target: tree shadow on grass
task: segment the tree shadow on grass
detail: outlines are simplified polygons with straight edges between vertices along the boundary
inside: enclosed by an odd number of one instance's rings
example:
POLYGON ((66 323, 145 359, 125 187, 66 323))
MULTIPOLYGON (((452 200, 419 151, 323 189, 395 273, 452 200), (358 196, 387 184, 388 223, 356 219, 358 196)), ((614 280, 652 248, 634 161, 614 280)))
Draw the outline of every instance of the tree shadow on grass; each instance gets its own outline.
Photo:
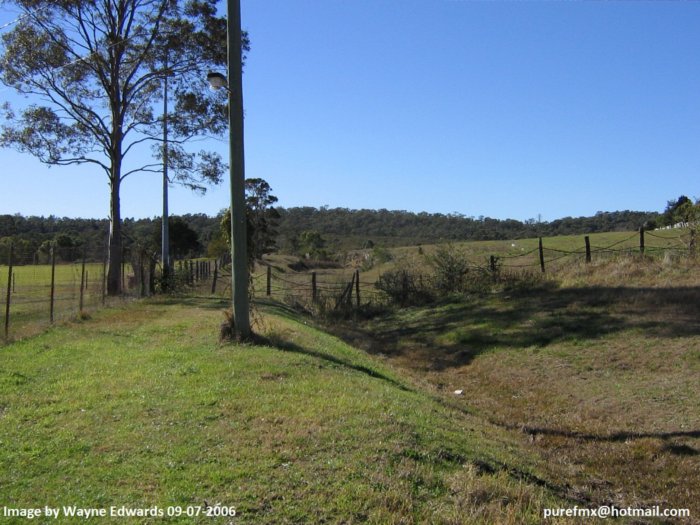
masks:
POLYGON ((497 348, 519 348, 542 347, 561 342, 591 343, 602 337, 627 330, 641 329, 647 336, 669 338, 700 335, 700 287, 660 288, 585 287, 560 289, 539 289, 441 302, 431 307, 403 310, 390 317, 373 322, 359 329, 373 342, 366 346, 370 352, 394 356, 420 354, 422 365, 434 371, 467 365, 479 355, 497 348))
POLYGON ((276 337, 268 337, 256 336, 256 344, 264 345, 284 351, 305 355, 320 360, 364 374, 370 377, 384 381, 401 390, 410 392, 414 391, 405 385, 371 368, 344 360, 334 355, 303 347, 292 342, 276 337))
MULTIPOLYGON (((659 439, 665 442, 663 450, 677 456, 696 456, 700 455, 700 451, 687 445, 671 442, 675 438, 681 438, 700 439, 700 430, 660 432, 641 432, 623 431, 606 434, 597 434, 548 428, 524 426, 518 429, 523 432, 532 436, 541 435, 562 437, 575 440, 586 441, 616 443, 623 443, 633 440, 648 438, 659 439)), ((517 428, 511 425, 506 425, 506 428, 513 430, 517 428)))

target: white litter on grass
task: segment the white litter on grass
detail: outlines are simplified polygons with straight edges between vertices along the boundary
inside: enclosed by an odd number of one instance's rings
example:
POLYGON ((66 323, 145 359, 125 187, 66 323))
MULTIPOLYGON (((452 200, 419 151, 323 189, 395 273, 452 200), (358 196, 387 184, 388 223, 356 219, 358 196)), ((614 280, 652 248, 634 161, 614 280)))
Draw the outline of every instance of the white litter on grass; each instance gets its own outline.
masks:
POLYGON ((461 389, 454 391, 454 395, 458 395, 459 396, 464 395, 464 391, 461 389))

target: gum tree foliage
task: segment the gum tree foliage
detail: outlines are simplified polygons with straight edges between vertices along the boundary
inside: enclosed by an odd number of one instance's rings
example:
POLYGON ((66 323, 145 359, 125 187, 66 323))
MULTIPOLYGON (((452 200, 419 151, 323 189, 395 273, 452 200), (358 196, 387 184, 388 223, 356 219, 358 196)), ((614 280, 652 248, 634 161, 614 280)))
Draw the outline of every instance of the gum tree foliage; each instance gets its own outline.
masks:
MULTIPOLYGON (((280 217, 274 205, 279 199, 272 194, 272 187, 262 178, 247 178, 245 183, 247 233, 247 251, 250 265, 261 259, 263 255, 274 252, 276 245, 277 229, 280 217)), ((226 240, 226 244, 230 247, 231 237, 231 215, 230 210, 226 210, 221 220, 221 232, 226 240)))
POLYGON ((672 226, 678 223, 683 223, 687 222, 687 217, 686 217, 688 209, 692 207, 693 204, 690 198, 682 194, 678 199, 666 201, 668 202, 663 214, 663 221, 665 225, 672 226))
MULTIPOLYGON (((0 145, 28 153, 49 165, 91 164, 106 174, 110 189, 110 213, 108 291, 112 295, 120 293, 120 267, 122 255, 120 188, 125 178, 136 172, 161 172, 164 78, 168 78, 171 91, 171 110, 168 115, 169 133, 169 163, 172 180, 202 192, 208 184, 220 182, 224 166, 218 155, 207 151, 189 152, 184 145, 195 137, 223 134, 227 130, 226 94, 210 95, 203 80, 207 71, 226 69, 226 20, 217 15, 217 0, 0 0, 0 7, 10 7, 23 13, 11 29, 2 35, 3 49, 0 59, 0 81, 24 96, 29 103, 21 108, 4 104, 5 119, 0 136, 0 145), (144 156, 149 144, 155 149, 153 154, 144 156)), ((249 48, 244 34, 244 50, 249 48)))

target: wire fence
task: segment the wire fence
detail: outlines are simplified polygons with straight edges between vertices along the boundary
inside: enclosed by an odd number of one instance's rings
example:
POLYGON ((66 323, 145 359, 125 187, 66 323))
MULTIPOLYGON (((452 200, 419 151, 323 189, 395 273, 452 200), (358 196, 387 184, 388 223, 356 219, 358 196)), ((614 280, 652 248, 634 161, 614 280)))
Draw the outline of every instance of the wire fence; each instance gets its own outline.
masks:
MULTIPOLYGON (((159 291, 153 284, 160 276, 161 270, 152 256, 147 265, 137 253, 130 254, 122 265, 120 273, 122 293, 115 297, 106 294, 107 254, 92 250, 88 259, 86 249, 62 248, 43 254, 19 248, 0 256, 0 288, 3 305, 4 341, 12 340, 38 333, 54 323, 87 315, 106 306, 112 306, 159 291)), ((519 248, 514 244, 494 247, 493 254, 474 254, 465 262, 470 270, 493 275, 509 272, 539 272, 554 273, 568 265, 584 263, 621 256, 642 255, 649 257, 675 256, 692 252, 694 239, 686 234, 642 231, 603 246, 592 245, 588 236, 574 240, 563 246, 561 240, 539 239, 535 248, 519 248)), ((332 268, 298 271, 268 265, 259 265, 251 275, 250 289, 254 298, 270 299, 305 308, 341 309, 388 301, 388 297, 378 284, 378 274, 347 268, 332 268)), ((174 262, 174 276, 180 286, 202 293, 224 296, 230 293, 230 260, 189 259, 174 262)))
POLYGON ((501 269, 515 269, 538 268, 543 272, 559 269, 563 263, 584 262, 589 263, 596 259, 602 259, 624 255, 629 256, 635 255, 656 256, 672 254, 689 254, 693 249, 693 243, 692 234, 671 235, 667 234, 663 235, 641 229, 640 231, 629 236, 604 246, 591 245, 589 236, 584 236, 578 248, 566 249, 546 246, 547 240, 540 238, 538 247, 522 253, 505 253, 491 256, 491 270, 494 263, 501 269))
MULTIPOLYGON (((536 247, 528 249, 518 248, 512 243, 509 249, 505 242, 491 254, 483 253, 470 255, 463 266, 472 271, 496 280, 498 276, 528 272, 533 273, 554 274, 574 264, 585 264, 621 257, 643 256, 647 258, 686 254, 692 252, 692 239, 689 234, 660 234, 641 230, 626 237, 604 245, 592 245, 588 236, 568 241, 570 248, 562 247, 562 240, 538 239, 536 247)), ((369 303, 382 303, 391 300, 378 281, 377 275, 348 269, 289 272, 269 266, 253 275, 252 284, 255 297, 266 297, 309 309, 320 304, 326 309, 365 305, 369 303)), ((418 287, 423 289, 423 282, 432 279, 426 269, 426 274, 418 273, 415 277, 419 280, 418 287)))
POLYGON ((4 310, 2 335, 4 340, 20 338, 40 332, 51 324, 82 316, 101 307, 130 299, 136 295, 135 290, 128 285, 133 281, 127 278, 134 271, 130 264, 122 265, 121 273, 124 281, 123 295, 116 297, 106 297, 106 263, 83 259, 83 253, 73 249, 57 249, 41 259, 35 254, 14 246, 5 255, 4 264, 0 265, 0 288, 4 310))

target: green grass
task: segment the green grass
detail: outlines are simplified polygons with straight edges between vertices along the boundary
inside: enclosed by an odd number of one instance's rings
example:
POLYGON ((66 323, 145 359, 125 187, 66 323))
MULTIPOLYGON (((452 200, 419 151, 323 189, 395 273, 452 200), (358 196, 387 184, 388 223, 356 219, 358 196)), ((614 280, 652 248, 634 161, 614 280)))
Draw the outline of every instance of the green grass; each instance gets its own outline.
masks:
MULTIPOLYGON (((10 326, 9 340, 17 339, 39 333, 50 325, 51 265, 13 266, 13 278, 11 284, 10 326)), ((54 321, 60 322, 74 318, 79 315, 80 303, 81 263, 57 264, 55 268, 54 321)), ((103 265, 99 263, 87 263, 83 299, 83 310, 89 312, 102 307, 103 283, 103 265)), ((0 266, 0 294, 2 298, 0 310, 4 319, 8 278, 8 266, 0 266)), ((116 301, 109 299, 108 303, 112 304, 116 301)))
MULTIPOLYGON (((700 396, 700 377, 700 286, 666 286, 662 268, 637 261, 638 267, 627 261, 625 268, 631 268, 624 285, 608 286, 603 285, 568 287, 544 286, 524 290, 458 297, 425 307, 406 308, 365 322, 343 335, 372 352, 383 354, 390 363, 409 372, 446 398, 456 389, 464 390, 463 405, 494 424, 520 433, 522 444, 551 465, 554 478, 596 503, 614 502, 617 506, 690 508, 694 517, 700 515, 700 396), (658 270, 654 286, 644 286, 658 270)), ((612 268, 606 265, 598 269, 604 276, 590 275, 591 279, 609 280, 612 268)), ((697 279, 697 265, 687 265, 687 280, 697 279)))
MULTIPOLYGON (((548 477, 549 467, 521 445, 511 432, 471 414, 469 406, 456 406, 424 390, 421 383, 305 323, 293 313, 276 306, 256 315, 256 328, 266 338, 256 345, 220 345, 215 339, 223 305, 212 300, 191 298, 175 303, 149 301, 114 310, 102 310, 90 321, 54 328, 36 337, 8 345, 0 350, 0 507, 34 507, 71 505, 106 508, 112 505, 132 507, 220 504, 237 508, 235 523, 540 523, 543 507, 566 504, 567 491, 548 477)), ((227 519, 165 519, 137 522, 228 523, 227 519)), ((125 522, 107 518, 100 522, 125 522)))
MULTIPOLYGON (((428 276, 432 271, 430 259, 439 245, 420 245, 389 248, 392 260, 368 265, 373 250, 360 250, 347 253, 340 268, 293 271, 289 265, 298 261, 297 257, 281 255, 266 256, 266 261, 273 269, 271 290, 273 298, 283 301, 300 303, 309 306, 311 294, 311 273, 315 272, 320 293, 336 299, 351 280, 355 269, 360 268, 364 300, 381 301, 382 297, 373 286, 382 274, 400 267, 428 276)), ((639 232, 609 232, 589 234, 592 253, 592 264, 585 265, 585 235, 572 235, 543 238, 546 275, 567 284, 577 284, 589 282, 592 274, 602 274, 600 267, 616 264, 620 260, 638 257, 639 249, 639 232)), ((455 242, 451 245, 463 254, 473 267, 489 268, 491 256, 495 256, 503 275, 518 276, 524 274, 541 275, 537 238, 513 240, 455 242)), ((648 261, 667 266, 684 266, 679 261, 681 255, 686 253, 687 234, 682 230, 662 230, 645 233, 645 254, 648 261)), ((265 267, 259 265, 253 280, 257 296, 262 296, 266 290, 265 267)), ((613 277, 618 281, 623 277, 618 270, 613 277)), ((650 272, 650 281, 654 280, 654 272, 650 272)))

